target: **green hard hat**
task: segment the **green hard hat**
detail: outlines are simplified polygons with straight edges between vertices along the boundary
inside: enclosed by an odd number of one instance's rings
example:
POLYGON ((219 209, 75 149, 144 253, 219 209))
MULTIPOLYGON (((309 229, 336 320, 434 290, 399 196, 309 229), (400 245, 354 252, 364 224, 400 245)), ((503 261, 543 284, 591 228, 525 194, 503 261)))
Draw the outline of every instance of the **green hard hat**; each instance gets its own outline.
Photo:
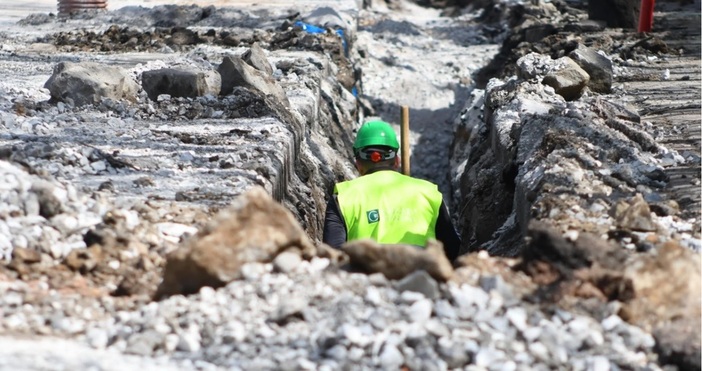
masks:
POLYGON ((358 131, 353 147, 354 150, 358 150, 370 146, 386 146, 396 150, 399 149, 399 145, 396 134, 392 127, 386 122, 379 120, 370 121, 363 124, 358 131))

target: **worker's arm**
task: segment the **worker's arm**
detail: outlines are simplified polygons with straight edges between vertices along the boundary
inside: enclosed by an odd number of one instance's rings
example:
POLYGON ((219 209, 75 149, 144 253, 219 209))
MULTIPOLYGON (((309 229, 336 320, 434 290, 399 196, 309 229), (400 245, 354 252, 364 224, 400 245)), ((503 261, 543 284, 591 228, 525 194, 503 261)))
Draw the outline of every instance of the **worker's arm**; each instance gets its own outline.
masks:
POLYGON ((347 234, 345 223, 341 214, 336 199, 335 195, 329 198, 326 210, 323 234, 323 242, 335 248, 339 248, 346 242, 347 234))
POLYGON ((443 201, 442 202, 435 229, 436 239, 442 242, 444 246, 444 250, 447 257, 451 262, 458 257, 461 241, 454 227, 447 207, 443 201))

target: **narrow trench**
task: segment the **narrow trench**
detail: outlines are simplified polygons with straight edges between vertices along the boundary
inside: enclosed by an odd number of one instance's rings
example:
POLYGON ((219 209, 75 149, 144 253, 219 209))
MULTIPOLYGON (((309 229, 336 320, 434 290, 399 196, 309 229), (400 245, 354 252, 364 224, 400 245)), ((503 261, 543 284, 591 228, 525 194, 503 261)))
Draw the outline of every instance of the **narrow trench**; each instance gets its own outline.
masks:
MULTIPOLYGON (((367 104, 363 115, 381 118, 394 126, 399 138, 402 106, 409 107, 410 137, 410 175, 436 184, 441 192, 452 216, 455 228, 461 236, 463 218, 460 207, 464 202, 460 193, 458 179, 452 179, 452 155, 456 125, 467 106, 471 104, 471 94, 477 87, 476 74, 493 60, 499 50, 501 42, 499 35, 486 35, 484 25, 479 18, 480 8, 460 17, 448 17, 436 9, 422 8, 423 16, 410 15, 399 12, 379 21, 372 15, 360 15, 359 23, 375 25, 359 27, 359 36, 354 46, 359 54, 366 58, 361 58, 363 95, 361 101, 367 104)), ((468 238, 462 237, 461 251, 468 251, 468 238)), ((501 224, 504 220, 494 222, 501 224)))

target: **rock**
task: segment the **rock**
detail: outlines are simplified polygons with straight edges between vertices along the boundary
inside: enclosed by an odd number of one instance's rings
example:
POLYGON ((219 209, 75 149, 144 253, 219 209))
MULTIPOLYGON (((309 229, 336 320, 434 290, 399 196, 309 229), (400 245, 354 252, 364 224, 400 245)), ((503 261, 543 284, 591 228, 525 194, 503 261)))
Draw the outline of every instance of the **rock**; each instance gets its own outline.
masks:
POLYGON ((591 78, 587 84, 590 89, 596 92, 605 93, 610 93, 613 79, 613 67, 610 59, 600 54, 594 49, 579 45, 577 49, 573 50, 568 56, 576 62, 591 78))
POLYGON ((556 61, 562 61, 562 67, 559 69, 546 75, 542 81, 543 84, 553 87, 556 93, 562 96, 567 101, 577 100, 582 94, 583 90, 587 85, 590 78, 586 71, 584 70, 576 63, 572 59, 567 57, 563 57, 556 61))
POLYGON ((462 345, 451 341, 447 338, 443 337, 438 340, 438 352, 440 356, 447 364, 450 369, 460 368, 471 361, 471 354, 466 351, 462 345))
POLYGON ((61 198, 57 194, 56 187, 50 183, 42 181, 34 181, 31 190, 38 198, 40 210, 39 211, 40 215, 48 219, 57 215, 63 211, 63 203, 61 198))
POLYGON ((293 271, 300 263, 302 259, 298 253, 294 252, 286 251, 276 256, 274 260, 273 259, 273 264, 276 271, 283 273, 288 273, 293 271))
POLYGON ((307 301, 301 298, 290 298, 284 302, 279 305, 275 313, 272 317, 271 320, 281 326, 284 326, 292 320, 296 318, 301 320, 304 319, 302 312, 308 305, 307 301))
POLYGON ((15 247, 12 251, 12 259, 18 261, 22 263, 29 264, 37 263, 41 261, 41 255, 38 251, 31 249, 19 247, 15 247))
POLYGON ((266 55, 264 50, 260 47, 259 43, 254 43, 241 57, 246 63, 258 70, 265 73, 267 76, 271 76, 273 73, 273 69, 266 55))
POLYGON ((383 368, 387 369, 398 368, 402 363, 404 359, 403 355, 398 348, 394 345, 386 343, 379 357, 379 361, 383 368))
POLYGON ((453 269, 443 250, 441 243, 435 240, 430 241, 427 247, 423 249, 407 245, 380 245, 369 239, 347 242, 340 248, 349 256, 351 264, 364 270, 369 273, 383 273, 388 279, 400 279, 418 270, 424 270, 436 280, 445 281, 449 279, 453 273, 453 269))
POLYGON ((438 284, 426 271, 422 270, 413 272, 399 281, 396 286, 397 290, 401 292, 406 291, 412 291, 422 293, 426 297, 433 300, 437 298, 440 294, 438 284))
POLYGON ((99 264, 100 264, 103 258, 103 253, 100 245, 94 245, 85 249, 75 249, 71 251, 65 259, 64 262, 68 267, 75 271, 78 271, 83 274, 90 272, 99 264))
POLYGON ((269 262, 283 250, 296 246, 304 255, 315 256, 315 248, 304 231, 289 211, 271 198, 263 188, 255 187, 236 199, 231 207, 220 213, 215 220, 205 227, 196 235, 186 241, 179 249, 168 255, 164 271, 163 281, 156 294, 157 299, 174 294, 188 294, 197 292, 202 286, 220 287, 233 280, 241 277, 241 267, 248 262, 269 262))
POLYGON ((325 258, 334 263, 340 265, 342 265, 348 262, 348 256, 342 251, 338 249, 333 248, 325 243, 320 243, 317 247, 317 255, 321 258, 325 258))
POLYGON ((107 346, 109 341, 109 337, 106 330, 99 328, 90 328, 86 333, 86 339, 89 345, 97 349, 103 349, 107 346))
POLYGON ((552 71, 554 62, 549 56, 533 52, 531 52, 517 60, 517 76, 521 79, 529 80, 536 78, 542 78, 547 74, 552 71))
POLYGON ((645 254, 637 255, 637 259, 630 261, 623 269, 625 276, 631 280, 636 296, 633 300, 626 302, 622 308, 620 315, 629 322, 645 328, 653 329, 667 322, 676 320, 685 322, 688 327, 697 331, 697 337, 699 341, 702 315, 702 289, 700 267, 700 255, 674 243, 667 243, 657 249, 657 254, 653 255, 645 254))
POLYGON ((408 310, 408 314, 409 318, 412 322, 425 322, 431 317, 433 308, 433 302, 427 299, 422 299, 412 304, 408 310))
POLYGON ((624 229, 633 231, 650 232, 656 231, 657 227, 654 221, 648 204, 640 193, 637 193, 637 195, 628 201, 619 201, 614 207, 612 212, 618 227, 624 229))
POLYGON ((139 355, 148 357, 153 355, 154 350, 163 343, 164 337, 163 335, 155 331, 145 331, 147 332, 139 333, 129 338, 125 353, 139 355))
POLYGON ((199 351, 201 347, 201 337, 200 332, 188 329, 180 334, 178 343, 176 349, 186 352, 194 353, 199 351))
POLYGON ((166 94, 175 97, 198 97, 210 94, 215 96, 219 94, 221 87, 221 78, 218 72, 214 71, 202 71, 182 69, 165 68, 163 69, 144 71, 142 74, 142 86, 151 100, 156 101, 159 95, 166 94))
POLYGON ((552 263, 562 274, 569 275, 571 270, 590 267, 595 261, 607 267, 616 266, 624 261, 625 255, 618 247, 589 234, 584 233, 580 234, 575 242, 567 240, 554 228, 545 222, 532 220, 528 228, 529 242, 522 253, 523 265, 527 265, 533 261, 542 261, 552 263))
POLYGON ((103 65, 92 62, 82 62, 78 63, 68 62, 60 62, 54 69, 52 76, 47 80, 43 87, 50 91, 52 100, 59 102, 65 102, 72 101, 76 106, 98 103, 106 98, 117 100, 124 99, 136 102, 136 94, 138 90, 138 86, 123 68, 103 65))
POLYGON ((221 76, 221 95, 229 95, 233 90, 233 88, 238 86, 257 91, 265 95, 272 95, 275 99, 286 107, 290 106, 287 96, 282 88, 277 84, 273 78, 254 68, 249 65, 238 56, 225 56, 221 64, 219 65, 218 70, 221 76))
POLYGON ((655 350, 659 355, 661 363, 675 366, 680 370, 698 370, 702 367, 701 363, 702 355, 699 328, 692 326, 685 321, 675 321, 671 323, 660 327, 654 331, 654 336, 656 341, 655 350))

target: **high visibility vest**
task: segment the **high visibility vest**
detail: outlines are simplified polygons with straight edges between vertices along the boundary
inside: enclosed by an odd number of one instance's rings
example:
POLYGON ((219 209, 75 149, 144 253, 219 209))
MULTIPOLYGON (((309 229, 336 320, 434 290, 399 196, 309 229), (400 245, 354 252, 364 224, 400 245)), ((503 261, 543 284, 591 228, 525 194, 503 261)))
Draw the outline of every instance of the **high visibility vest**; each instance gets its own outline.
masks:
POLYGON ((347 233, 347 241, 370 238, 381 244, 407 244, 425 246, 429 238, 435 238, 435 228, 443 197, 436 185, 427 181, 410 177, 395 171, 383 170, 362 176, 354 180, 337 183, 334 190, 345 222, 347 233))

